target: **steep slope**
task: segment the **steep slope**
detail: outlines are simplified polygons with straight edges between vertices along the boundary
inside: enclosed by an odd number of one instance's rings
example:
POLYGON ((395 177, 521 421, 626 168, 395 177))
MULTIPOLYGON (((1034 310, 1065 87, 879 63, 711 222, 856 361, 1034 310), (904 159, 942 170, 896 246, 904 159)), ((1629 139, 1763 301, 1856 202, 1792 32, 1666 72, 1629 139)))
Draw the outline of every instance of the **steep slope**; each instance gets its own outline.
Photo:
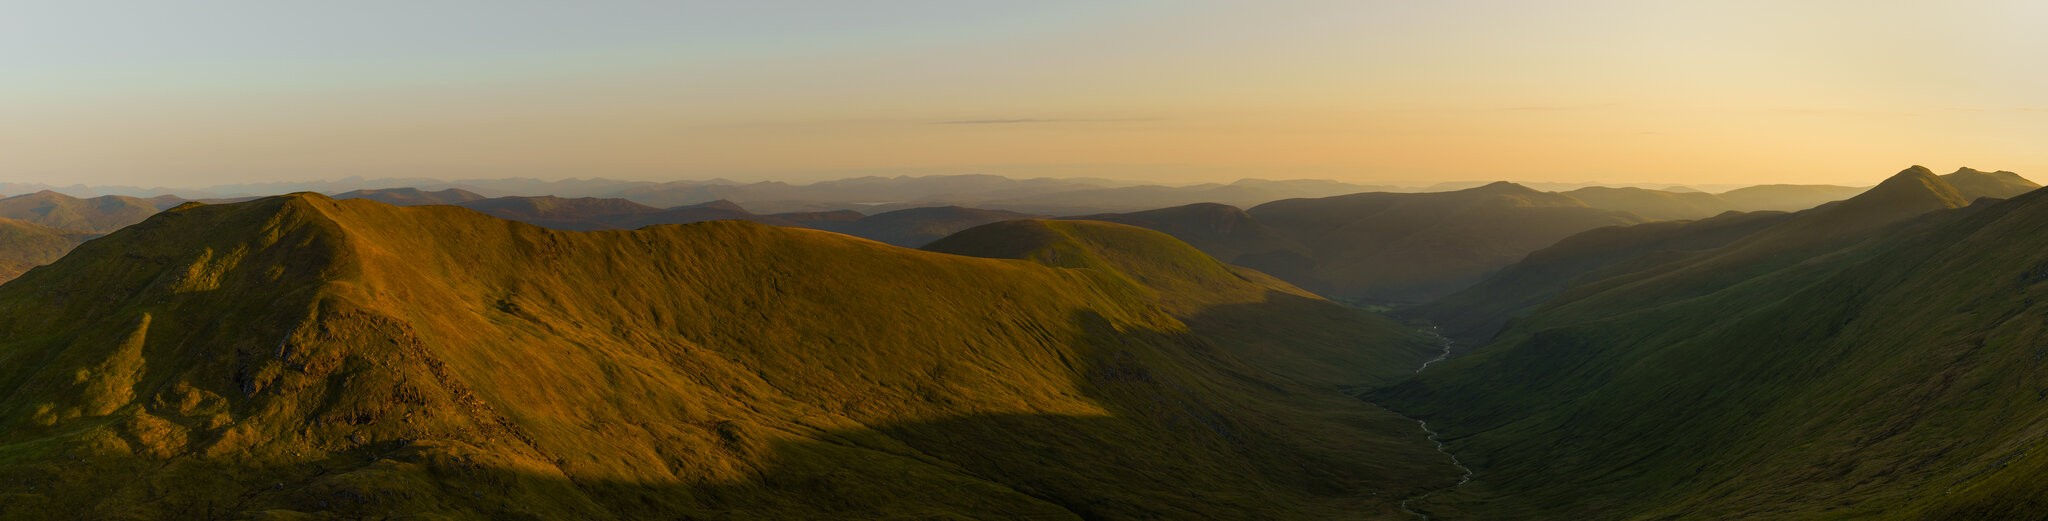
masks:
POLYGON ((1225 268, 1156 233, 1139 242, 1079 231, 1075 253, 1116 262, 1073 268, 905 250, 826 233, 728 221, 621 231, 565 232, 508 222, 449 206, 398 207, 305 194, 227 205, 187 205, 85 245, 63 260, 0 287, 0 368, 0 446, 0 518, 415 517, 462 518, 1257 518, 1402 517, 1392 499, 1447 485, 1457 475, 1405 420, 1338 394, 1336 387, 1401 374, 1427 347, 1374 319, 1225 268), (1284 338, 1289 333, 1253 320, 1223 335, 1209 316, 1260 316, 1280 292, 1298 323, 1345 337, 1341 346, 1296 342, 1238 343, 1233 338, 1284 338), (1288 359, 1287 349, 1398 363, 1300 372, 1250 361, 1288 359))
POLYGON ((1467 190, 1429 193, 1365 193, 1317 199, 1283 200, 1250 208, 1250 216, 1289 239, 1311 249, 1311 266, 1303 270, 1248 264, 1279 273, 1304 272, 1289 281, 1327 296, 1375 302, 1419 302, 1438 298, 1477 282, 1480 278, 1566 236, 1598 227, 1644 222, 1633 214, 1591 208, 1571 197, 1501 182, 1467 190))
POLYGON ((488 199, 484 196, 467 190, 452 188, 436 191, 428 191, 410 187, 402 188, 372 189, 357 190, 334 195, 334 199, 367 199, 399 206, 440 205, 454 205, 488 199))
POLYGON ((92 233, 106 233, 141 221, 165 208, 179 204, 175 198, 146 199, 120 196, 103 196, 86 199, 76 198, 50 190, 0 199, 0 218, 19 220, 59 230, 92 233))
POLYGON ((1678 220, 1699 219, 1717 215, 1733 210, 1736 204, 1717 195, 1699 192, 1677 192, 1628 187, 1587 187, 1561 193, 1595 208, 1633 213, 1648 219, 1661 220, 1678 220))
POLYGON ((874 214, 852 222, 822 225, 821 228, 906 247, 920 247, 940 238, 971 228, 994 222, 1029 218, 1033 216, 1014 212, 952 206, 942 206, 900 210, 874 214))
POLYGON ((11 280, 30 269, 56 260, 91 236, 85 234, 69 233, 22 221, 0 218, 0 284, 11 280))
POLYGON ((1951 174, 1942 175, 1941 178, 1957 189, 1960 194, 1967 199, 1974 200, 1980 198, 2006 199, 2038 189, 2040 185, 2009 171, 1986 172, 1964 167, 1951 174))
POLYGON ((1852 199, 1802 213, 1717 249, 1677 256, 1662 265, 1575 286, 1504 331, 1494 343, 1430 369, 1417 379, 1377 393, 1377 399, 1427 420, 1479 474, 1473 485, 1431 499, 1422 507, 1441 516, 1508 519, 1811 518, 2004 518, 2037 511, 2041 484, 2024 473, 2045 467, 2030 450, 2048 431, 2048 408, 2039 399, 2038 348, 2048 340, 2036 299, 2046 292, 2041 223, 2048 223, 2048 201, 2031 194, 2000 204, 1966 206, 1959 192, 1923 167, 1913 167, 1852 199))

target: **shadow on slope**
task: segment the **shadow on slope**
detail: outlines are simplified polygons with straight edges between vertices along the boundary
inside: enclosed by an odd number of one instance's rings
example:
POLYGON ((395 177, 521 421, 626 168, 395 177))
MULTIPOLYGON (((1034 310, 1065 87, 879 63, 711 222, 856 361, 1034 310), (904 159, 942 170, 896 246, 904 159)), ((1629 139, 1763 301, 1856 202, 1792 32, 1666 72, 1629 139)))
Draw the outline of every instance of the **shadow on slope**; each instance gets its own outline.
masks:
POLYGON ((79 516, 103 519, 268 519, 433 516, 454 519, 785 519, 789 518, 1244 519, 1397 519, 1405 516, 1391 501, 1448 484, 1456 476, 1400 416, 1312 386, 1272 382, 1182 333, 1121 331, 1103 317, 1084 314, 1073 319, 1082 330, 1124 339, 1076 338, 1073 342, 1098 346, 1073 376, 1100 414, 986 414, 863 425, 840 418, 797 418, 791 422, 744 416, 680 423, 623 419, 585 423, 590 447, 541 447, 523 423, 483 407, 469 412, 481 431, 428 432, 421 417, 443 414, 422 404, 432 385, 363 365, 416 363, 401 349, 381 361, 347 360, 304 426, 287 426, 270 439, 247 439, 244 426, 206 414, 215 406, 240 417, 237 404, 171 403, 183 397, 234 392, 229 389, 199 390, 183 381, 105 414, 73 418, 64 429, 12 431, 0 446, 0 520, 79 516), (1223 382, 1188 376, 1183 361, 1135 347, 1158 343, 1193 350, 1196 358, 1228 368, 1223 382), (640 460, 602 459, 649 434, 693 448, 647 454, 640 460), (1224 396, 1203 388, 1244 386, 1251 391, 1224 396))
MULTIPOLYGON (((1203 308, 1169 314, 1120 273, 914 252, 825 233, 725 222, 620 232, 558 233, 449 207, 406 209, 304 195, 233 205, 184 207, 80 248, 79 253, 0 288, 0 368, 0 446, 0 503, 11 518, 294 518, 297 511, 328 518, 387 513, 499 518, 790 517, 973 517, 1005 512, 1125 517, 1391 517, 1390 500, 1456 477, 1404 419, 1345 397, 1331 378, 1405 371, 1359 363, 1316 375, 1256 364, 1260 352, 1201 334, 1226 322, 1205 320, 1203 308)), ((1221 315, 1296 313, 1300 300, 1266 312, 1264 301, 1231 297, 1221 315)))

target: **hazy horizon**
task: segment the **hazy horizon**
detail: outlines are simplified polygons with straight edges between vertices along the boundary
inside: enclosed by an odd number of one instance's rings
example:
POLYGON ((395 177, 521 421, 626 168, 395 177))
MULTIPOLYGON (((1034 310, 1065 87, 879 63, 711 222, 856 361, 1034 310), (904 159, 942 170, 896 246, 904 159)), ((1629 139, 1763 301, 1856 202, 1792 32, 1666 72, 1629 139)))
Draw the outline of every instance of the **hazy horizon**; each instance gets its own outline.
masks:
POLYGON ((2014 0, 1900 5, 1741 2, 1683 6, 1609 2, 1532 5, 1509 2, 1380 3, 1301 1, 1257 5, 1125 1, 1010 4, 781 2, 743 7, 710 2, 586 5, 419 5, 391 2, 326 6, 233 2, 173 6, 139 2, 21 5, 0 22, 0 80, 0 182, 181 187, 351 177, 705 179, 812 181, 866 175, 992 174, 1013 177, 1094 177, 1169 184, 1300 178, 1403 185, 1486 179, 1691 184, 1866 184, 1907 164, 1969 165, 1983 170, 2047 171, 2048 79, 2048 36, 2029 27, 2048 7, 2014 0))

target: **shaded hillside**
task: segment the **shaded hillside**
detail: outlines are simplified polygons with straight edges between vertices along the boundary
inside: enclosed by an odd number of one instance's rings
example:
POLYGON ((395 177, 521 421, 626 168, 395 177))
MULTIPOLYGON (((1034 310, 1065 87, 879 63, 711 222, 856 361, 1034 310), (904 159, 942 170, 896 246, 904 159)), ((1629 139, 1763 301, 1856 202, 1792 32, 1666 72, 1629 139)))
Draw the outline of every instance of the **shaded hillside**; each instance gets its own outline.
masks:
POLYGON ((1699 192, 1678 192, 1628 187, 1615 188, 1605 187, 1589 187, 1561 192, 1594 208, 1628 212, 1653 220, 1681 220, 1706 218, 1733 210, 1735 204, 1717 195, 1699 192))
POLYGON ((795 212, 772 214, 771 216, 777 219, 788 222, 796 226, 817 229, 827 229, 860 220, 866 216, 860 212, 849 210, 834 210, 836 211, 795 212))
POLYGON ((623 222, 657 213, 663 210, 623 199, 586 197, 570 198, 551 196, 516 196, 486 199, 466 202, 456 205, 499 218, 518 221, 554 229, 579 231, 628 228, 623 222))
POLYGON ((763 211, 784 212, 863 208, 886 203, 901 203, 931 206, 942 204, 964 204, 1000 198, 1028 196, 1104 187, 1115 183, 1093 179, 1057 179, 1049 178, 1015 179, 992 175, 936 175, 932 176, 860 177, 798 185, 782 182, 739 183, 727 181, 688 181, 633 187, 618 192, 618 196, 647 204, 665 206, 696 204, 718 200, 731 200, 763 211))
POLYGON ((1642 222, 1643 218, 1629 213, 1591 208, 1570 197, 1502 182, 1466 190, 1430 193, 1365 193, 1315 199, 1284 200, 1257 206, 1247 211, 1259 222, 1312 252, 1308 269, 1247 263, 1252 267, 1282 273, 1299 273, 1289 281, 1325 295, 1354 300, 1384 302, 1419 302, 1441 297, 1478 281, 1482 277, 1564 237, 1593 228, 1642 222))
POLYGON ((0 373, 0 518, 429 517, 471 519, 818 518, 1402 518, 1393 500, 1450 484, 1457 473, 1401 418, 1340 395, 1336 387, 1405 373, 1429 347, 1389 324, 1219 264, 1160 234, 1097 226, 1060 227, 1061 242, 983 234, 989 244, 1041 244, 1091 261, 1079 268, 921 252, 826 233, 731 221, 584 233, 542 229, 447 206, 399 207, 306 194, 228 205, 182 207, 96 241, 0 289, 0 366, 25 369, 0 373), (1327 355, 1343 368, 1310 372, 1252 362, 1327 355), (1303 342, 1243 343, 1238 338, 1280 338, 1299 328, 1328 332, 1303 342), (1286 323, 1228 318, 1272 316, 1283 309, 1286 323))
POLYGON ((1371 347, 1397 344, 1414 333, 1373 313, 1333 304, 1309 292, 1257 271, 1224 263, 1169 235, 1138 227, 1098 221, 1011 220, 977 227, 931 243, 926 250, 972 256, 1028 260, 1055 267, 1081 269, 1114 275, 1130 286, 1144 288, 1151 301, 1182 318, 1195 331, 1214 338, 1228 338, 1253 365, 1289 374, 1313 375, 1324 381, 1357 383, 1365 376, 1353 373, 1355 367, 1408 368, 1429 357, 1421 352, 1371 347), (1339 329, 1329 329, 1333 323, 1345 325, 1339 329))
POLYGON ((1464 346, 1477 346, 1490 339, 1507 321, 1553 299, 1577 282, 1605 279, 1651 267, 1697 252, 1718 248, 1789 219, 1793 214, 1778 212, 1731 213, 1695 221, 1669 221, 1594 229, 1568 237, 1503 269, 1474 286, 1402 313, 1427 320, 1464 346))
POLYGON ((1074 218, 1127 224, 1164 232, 1200 249, 1211 256, 1229 263, 1243 265, 1259 265, 1284 278, 1293 278, 1308 265, 1309 249, 1287 238, 1256 220, 1239 208, 1217 203, 1199 203, 1171 208, 1119 214, 1100 214, 1074 218))
POLYGON ((1086 189, 1033 195, 1026 197, 999 198, 972 202, 977 207, 996 208, 1041 214, 1066 216, 1112 212, 1129 212, 1202 203, 1212 203, 1246 207, 1283 199, 1331 196, 1369 191, 1386 191, 1393 187, 1355 185, 1330 181, 1308 180, 1268 180, 1246 179, 1227 184, 1206 184, 1187 186, 1144 185, 1140 186, 1095 187, 1086 189))
POLYGON ((1986 172, 1964 167, 1951 174, 1942 175, 1941 178, 1955 188, 1967 199, 1973 200, 1981 198, 2007 199, 2040 188, 2040 185, 2009 171, 1986 172))
POLYGON ((1860 193, 1868 188, 1825 185, 1805 185, 1771 184, 1741 188, 1717 194, 1732 205, 1727 210, 1738 211, 1799 211, 1815 207, 1825 203, 1847 199, 1860 193))
POLYGON ((2038 450, 2048 430, 2048 384, 2040 377, 2041 346, 2048 345, 2047 301, 2048 201, 2036 192, 2002 203, 1964 207, 1958 189, 1917 166, 1850 200, 1804 212, 1723 247, 1671 259, 1663 265, 1577 286, 1504 331, 1495 343, 1432 368, 1416 380, 1377 393, 1396 408, 1425 417, 1479 474, 1473 485, 1429 499, 1422 508, 1446 518, 1741 519, 1768 518, 1995 519, 2032 517, 2040 512, 2048 453, 2038 450))
POLYGON ((1007 211, 948 206, 909 209, 880 213, 849 222, 833 223, 821 223, 817 227, 905 247, 920 247, 940 238, 971 228, 989 223, 1028 218, 1033 216, 1007 211))
POLYGON ((22 221, 0 218, 0 283, 14 279, 31 268, 53 262, 91 236, 86 234, 70 233, 22 221))
POLYGON ((774 216, 758 215, 730 201, 719 200, 699 204, 676 207, 652 212, 620 215, 610 219, 611 228, 622 229, 631 229, 660 224, 684 224, 720 220, 743 220, 781 226, 796 226, 796 223, 774 216))
POLYGON ((487 199, 486 197, 471 191, 453 188, 436 191, 428 191, 415 188, 408 187, 404 188, 373 189, 357 190, 334 195, 334 199, 367 199, 400 206, 437 205, 454 205, 487 199))
POLYGON ((0 199, 0 218, 13 219, 60 230, 93 233, 105 233, 139 222, 160 211, 184 202, 174 197, 161 197, 149 199, 120 196, 104 196, 85 199, 77 198, 51 191, 43 191, 0 199))
MULTIPOLYGON (((777 216, 755 214, 729 201, 718 201, 661 209, 618 198, 566 198, 550 196, 532 197, 503 197, 462 202, 456 205, 497 217, 562 230, 578 231, 635 229, 660 224, 682 224, 720 220, 745 220, 781 226, 800 226, 797 222, 777 216)), ((847 217, 839 211, 795 215, 822 223, 840 222, 847 217)))

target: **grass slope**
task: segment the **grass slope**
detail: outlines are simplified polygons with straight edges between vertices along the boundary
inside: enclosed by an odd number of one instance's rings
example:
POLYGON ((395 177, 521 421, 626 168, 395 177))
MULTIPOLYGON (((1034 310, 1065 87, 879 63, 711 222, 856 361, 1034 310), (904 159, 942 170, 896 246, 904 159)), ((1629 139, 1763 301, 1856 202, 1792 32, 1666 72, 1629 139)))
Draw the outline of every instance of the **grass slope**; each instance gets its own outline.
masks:
POLYGON ((1196 247, 1218 259, 1237 265, 1258 265, 1285 278, 1289 276, 1287 262, 1292 259, 1296 269, 1306 267, 1309 249, 1296 243, 1254 219, 1238 207, 1215 203, 1200 203, 1154 210, 1117 214, 1102 214, 1074 218, 1079 219, 1120 223, 1161 231, 1196 247))
POLYGON ((1718 248, 1791 218, 1793 214, 1774 212, 1731 213, 1695 221, 1667 221, 1595 229, 1568 237, 1503 269, 1471 287, 1430 303, 1400 311, 1404 315, 1425 319, 1462 345, 1475 346, 1485 343, 1509 321, 1557 297, 1575 284, 1607 279, 1653 267, 1699 252, 1718 248))
POLYGON ((1339 394, 1337 387, 1401 373, 1427 352, 1417 338, 1251 273, 1230 270, 1168 238, 1088 227, 1049 247, 1093 260, 1081 269, 906 250, 821 232, 725 221, 624 231, 564 232, 504 221, 450 206, 399 207, 304 194, 235 204, 184 206, 98 240, 1 288, 0 292, 0 518, 346 518, 384 516, 458 519, 821 518, 1401 518, 1392 499, 1448 484, 1456 475, 1404 420, 1339 394), (1253 362, 1286 358, 1341 353, 1342 367, 1310 371, 1253 362), (1297 327, 1332 332, 1344 345, 1276 341, 1297 327))
POLYGON ((2038 514, 2044 485, 2035 477, 2048 463, 2037 449, 2048 429, 2048 386, 2039 374, 2048 308, 2036 303, 2048 292, 2043 223, 2048 223, 2048 202, 2039 191, 2004 203, 1965 207, 1959 190, 1917 166, 1852 199, 1803 213, 1723 247, 1674 259, 1659 267, 1574 287, 1473 354, 1438 365, 1417 379, 1376 393, 1379 399, 1429 420, 1479 476, 1473 484, 1421 505, 1440 516, 1496 519, 2011 518, 2038 514))
POLYGON ((0 218, 0 283, 12 280, 30 269, 56 260, 91 236, 85 234, 69 233, 22 221, 0 218))

